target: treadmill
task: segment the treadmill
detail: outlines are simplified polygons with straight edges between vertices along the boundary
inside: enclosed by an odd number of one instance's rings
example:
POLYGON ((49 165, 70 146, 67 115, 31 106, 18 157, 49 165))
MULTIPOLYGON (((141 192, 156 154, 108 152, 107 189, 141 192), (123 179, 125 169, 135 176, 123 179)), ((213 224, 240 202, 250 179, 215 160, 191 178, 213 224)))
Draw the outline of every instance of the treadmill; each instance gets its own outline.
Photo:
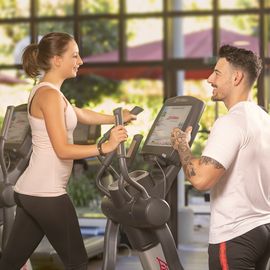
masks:
MULTIPOLYGON (((15 202, 13 196, 13 187, 27 166, 31 155, 32 150, 31 131, 27 115, 27 104, 23 104, 18 106, 8 106, 1 131, 0 142, 0 195, 0 225, 2 225, 3 231, 2 236, 0 240, 2 244, 1 246, 3 251, 5 246, 13 224, 14 218, 15 202)), ((63 269, 62 263, 56 252, 45 236, 30 259, 33 265, 48 265, 47 267, 51 269, 63 269)), ((83 144, 91 143, 100 136, 100 126, 86 126, 79 123, 74 132, 74 141, 83 144)), ((102 254, 104 243, 104 236, 100 235, 97 236, 85 237, 84 242, 88 257, 89 258, 102 254)))

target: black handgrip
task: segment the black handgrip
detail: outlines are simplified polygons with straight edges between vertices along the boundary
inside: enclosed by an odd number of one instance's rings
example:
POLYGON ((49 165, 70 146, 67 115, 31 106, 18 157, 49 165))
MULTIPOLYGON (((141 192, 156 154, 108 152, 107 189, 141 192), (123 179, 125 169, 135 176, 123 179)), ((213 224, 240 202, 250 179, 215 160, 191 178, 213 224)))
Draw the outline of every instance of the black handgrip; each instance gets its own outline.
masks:
POLYGON ((120 107, 118 108, 117 108, 113 111, 115 118, 115 124, 116 126, 121 125, 123 125, 123 121, 124 123, 123 119, 122 108, 120 107))
MULTIPOLYGON (((122 108, 120 107, 118 108, 117 108, 113 111, 115 118, 115 122, 116 126, 121 125, 123 125, 123 119, 122 108)), ((118 155, 121 156, 125 157, 126 156, 126 152, 124 144, 124 142, 121 142, 118 147, 117 150, 118 155)))
POLYGON ((4 120, 2 127, 1 133, 0 135, 3 140, 7 140, 9 127, 10 127, 11 123, 14 110, 15 107, 13 106, 8 106, 6 112, 4 120))
POLYGON ((136 115, 137 115, 143 111, 144 109, 138 106, 135 106, 130 112, 131 114, 136 115))
MULTIPOLYGON (((105 133, 104 134, 100 140, 99 143, 102 143, 108 140, 110 135, 111 130, 114 126, 105 133)), ((136 115, 137 115, 143 111, 144 109, 138 106, 135 106, 130 112, 131 114, 136 115)))
POLYGON ((133 162, 137 153, 138 150, 141 142, 143 138, 144 137, 140 134, 136 134, 133 138, 133 139, 130 145, 129 149, 127 153, 127 166, 130 167, 130 166, 133 162))

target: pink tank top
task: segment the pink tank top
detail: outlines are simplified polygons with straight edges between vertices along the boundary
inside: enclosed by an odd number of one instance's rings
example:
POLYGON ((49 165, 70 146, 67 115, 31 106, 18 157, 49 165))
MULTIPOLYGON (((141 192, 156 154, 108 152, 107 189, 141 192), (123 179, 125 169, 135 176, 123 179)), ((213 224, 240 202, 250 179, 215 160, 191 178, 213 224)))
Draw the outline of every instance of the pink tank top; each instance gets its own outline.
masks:
POLYGON ((33 149, 29 164, 24 172, 18 180, 14 188, 16 192, 28 195, 44 197, 49 197, 58 196, 66 193, 66 188, 71 172, 73 164, 73 160, 63 160, 58 158, 52 146, 46 129, 45 122, 43 119, 36 118, 30 115, 29 110, 29 105, 38 88, 43 86, 47 86, 61 93, 61 94, 68 104, 65 111, 65 120, 68 139, 68 143, 73 143, 73 132, 77 124, 77 118, 74 110, 70 103, 66 99, 60 90, 53 85, 47 82, 42 82, 33 88, 30 94, 28 102, 28 117, 31 128, 33 149))

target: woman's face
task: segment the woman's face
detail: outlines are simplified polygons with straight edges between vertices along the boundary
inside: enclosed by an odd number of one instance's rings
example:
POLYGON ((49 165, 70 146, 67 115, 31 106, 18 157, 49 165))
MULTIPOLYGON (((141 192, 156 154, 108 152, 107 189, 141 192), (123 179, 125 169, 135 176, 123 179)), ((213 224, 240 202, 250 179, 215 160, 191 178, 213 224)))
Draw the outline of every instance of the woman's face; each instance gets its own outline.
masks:
POLYGON ((66 52, 61 56, 61 66, 60 64, 62 76, 65 78, 71 78, 76 77, 78 70, 79 66, 83 64, 83 62, 79 54, 79 51, 77 43, 73 40, 69 42, 68 45, 66 52))

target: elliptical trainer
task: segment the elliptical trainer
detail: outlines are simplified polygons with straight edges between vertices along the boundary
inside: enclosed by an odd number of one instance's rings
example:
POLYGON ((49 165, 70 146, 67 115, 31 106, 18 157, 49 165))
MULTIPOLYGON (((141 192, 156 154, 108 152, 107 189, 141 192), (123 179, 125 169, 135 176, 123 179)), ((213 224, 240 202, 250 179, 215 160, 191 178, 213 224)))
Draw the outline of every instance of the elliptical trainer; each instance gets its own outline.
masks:
MULTIPOLYGON (((102 270, 116 270, 117 242, 120 223, 133 249, 137 251, 144 270, 158 270, 162 269, 179 270, 183 270, 172 234, 167 224, 170 217, 170 208, 165 198, 181 167, 178 155, 171 146, 170 139, 170 134, 173 127, 177 127, 184 129, 190 125, 193 127, 191 143, 194 139, 199 127, 198 123, 204 108, 204 103, 198 99, 188 96, 178 96, 178 97, 167 99, 160 111, 146 139, 141 152, 146 162, 155 163, 160 170, 159 172, 153 171, 137 170, 129 172, 127 163, 130 163, 135 156, 142 138, 140 135, 135 135, 127 155, 124 143, 121 143, 116 151, 110 153, 103 158, 99 157, 101 165, 96 178, 96 185, 104 196, 101 204, 102 210, 108 219, 105 234, 105 249, 102 270), (106 187, 102 183, 102 176, 106 171, 110 171, 115 177, 116 181, 106 187), (120 172, 119 175, 112 166, 112 161, 115 156, 118 158, 120 172)), ((114 112, 116 121, 116 125, 123 125, 123 120, 121 108, 117 108, 114 112)), ((104 142, 108 137, 107 133, 104 140, 104 136, 100 142, 104 142)))

